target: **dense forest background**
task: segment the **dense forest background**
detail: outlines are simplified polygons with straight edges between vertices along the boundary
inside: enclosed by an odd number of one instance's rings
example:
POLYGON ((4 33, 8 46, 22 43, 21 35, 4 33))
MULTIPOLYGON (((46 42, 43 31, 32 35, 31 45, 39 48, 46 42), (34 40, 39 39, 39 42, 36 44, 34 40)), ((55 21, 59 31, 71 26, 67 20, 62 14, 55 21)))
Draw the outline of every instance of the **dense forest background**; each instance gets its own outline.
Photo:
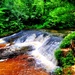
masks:
POLYGON ((3 36, 7 34, 13 33, 19 31, 23 29, 41 29, 45 28, 52 29, 50 28, 55 29, 74 28, 75 26, 75 0, 0 0, 0 35, 3 36))

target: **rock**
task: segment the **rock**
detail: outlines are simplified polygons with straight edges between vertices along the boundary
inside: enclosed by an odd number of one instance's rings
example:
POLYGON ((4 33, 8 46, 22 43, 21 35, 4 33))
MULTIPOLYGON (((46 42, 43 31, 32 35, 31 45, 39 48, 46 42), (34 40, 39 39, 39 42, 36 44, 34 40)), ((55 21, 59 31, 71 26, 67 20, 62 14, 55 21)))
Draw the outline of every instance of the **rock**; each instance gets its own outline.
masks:
POLYGON ((67 74, 71 75, 75 75, 75 65, 68 67, 63 69, 63 74, 61 75, 69 75, 67 74))
POLYGON ((30 55, 22 54, 24 55, 20 55, 14 58, 6 60, 7 61, 1 62, 0 63, 0 75, 49 75, 47 72, 42 69, 38 68, 35 67, 35 64, 37 64, 32 61, 35 61, 32 56, 28 56, 30 55), (32 64, 32 65, 31 66, 31 64, 32 64))
POLYGON ((6 48, 6 47, 10 45, 10 43, 6 43, 4 44, 0 44, 0 49, 6 48))
POLYGON ((69 48, 64 48, 66 49, 61 49, 62 51, 64 56, 66 56, 69 51, 71 51, 71 49, 69 48))
POLYGON ((0 54, 0 59, 3 59, 12 58, 21 54, 24 54, 28 52, 26 51, 29 51, 33 50, 32 46, 27 46, 19 48, 16 48, 14 45, 8 46, 5 44, 2 45, 1 43, 0 54))

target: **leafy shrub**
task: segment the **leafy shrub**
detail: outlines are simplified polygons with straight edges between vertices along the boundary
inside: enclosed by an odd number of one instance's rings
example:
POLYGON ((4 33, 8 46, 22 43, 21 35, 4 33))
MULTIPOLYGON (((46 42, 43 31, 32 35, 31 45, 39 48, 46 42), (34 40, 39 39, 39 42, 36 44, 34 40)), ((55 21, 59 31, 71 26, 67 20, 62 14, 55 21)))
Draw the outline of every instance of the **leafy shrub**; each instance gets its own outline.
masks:
POLYGON ((60 59, 63 55, 63 54, 61 50, 62 49, 59 49, 55 51, 55 56, 57 60, 61 60, 60 59))
POLYGON ((62 75, 62 68, 57 68, 55 71, 55 75, 62 75))
POLYGON ((62 66, 61 59, 63 56, 62 50, 61 49, 57 49, 55 52, 55 56, 58 62, 58 65, 61 66, 62 66))
POLYGON ((67 57, 63 57, 63 55, 60 60, 61 63, 63 67, 71 66, 74 65, 75 60, 74 62, 74 56, 72 51, 69 51, 66 56, 67 57))
POLYGON ((70 44, 71 40, 75 40, 75 32, 71 32, 73 33, 68 34, 63 40, 60 46, 60 48, 65 48, 70 47, 70 44))
POLYGON ((8 32, 21 31, 19 30, 26 29, 35 29, 50 28, 67 28, 68 25, 69 29, 71 27, 75 27, 74 25, 75 23, 75 18, 74 20, 75 14, 75 6, 72 4, 70 4, 74 1, 69 2, 67 2, 71 0, 62 0, 64 1, 60 0, 1 0, 0 3, 0 34, 3 34, 7 32, 9 34, 8 32))
MULTIPOLYGON (((67 3, 65 4, 64 2, 63 6, 58 7, 54 9, 54 10, 49 13, 50 17, 51 15, 51 20, 49 21, 53 21, 51 22, 55 23, 56 26, 56 23, 61 23, 59 22, 63 23, 63 26, 66 22, 70 22, 68 23, 71 24, 71 22, 73 22, 74 18, 72 13, 72 9, 73 11, 75 9, 74 6, 69 3, 67 3), (67 7, 68 7, 68 8, 67 9, 67 7), (68 19, 67 20, 67 18, 68 18, 68 19), (72 21, 71 21, 71 20, 72 20, 72 21)), ((61 26, 62 25, 58 26, 61 27, 61 26)))
POLYGON ((74 14, 75 6, 71 4, 70 3, 65 1, 65 0, 64 1, 58 0, 53 0, 46 2, 45 7, 46 11, 44 17, 41 18, 45 19, 45 23, 46 22, 51 26, 48 28, 55 28, 59 29, 63 28, 67 28, 67 25, 70 29, 70 27, 74 27, 75 20, 74 19, 75 15, 74 14), (45 16, 46 14, 46 18, 45 16))
POLYGON ((66 56, 64 58, 62 51, 59 49, 55 51, 55 56, 58 61, 58 65, 64 67, 65 67, 69 66, 74 65, 75 60, 74 59, 73 51, 72 50, 68 52, 66 56))

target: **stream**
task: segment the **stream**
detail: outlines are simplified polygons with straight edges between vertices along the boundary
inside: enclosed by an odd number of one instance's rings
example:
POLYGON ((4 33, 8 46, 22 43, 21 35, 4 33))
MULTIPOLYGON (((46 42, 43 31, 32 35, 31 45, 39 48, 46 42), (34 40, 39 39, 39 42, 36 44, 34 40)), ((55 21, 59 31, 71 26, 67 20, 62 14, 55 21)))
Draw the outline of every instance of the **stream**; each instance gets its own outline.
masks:
POLYGON ((33 56, 33 57, 36 61, 36 67, 38 67, 38 66, 43 68, 48 72, 54 72, 55 69, 58 68, 57 63, 58 63, 56 59, 55 58, 54 53, 57 48, 59 48, 59 46, 63 38, 61 37, 63 36, 57 36, 51 33, 45 32, 46 31, 42 31, 38 30, 40 31, 36 30, 23 30, 19 32, 9 36, 1 38, 0 41, 0 43, 11 43, 10 47, 9 45, 7 49, 2 52, 0 52, 0 59, 3 60, 3 59, 5 60, 9 58, 9 57, 14 55, 14 53, 18 55, 21 53, 26 53, 33 56))

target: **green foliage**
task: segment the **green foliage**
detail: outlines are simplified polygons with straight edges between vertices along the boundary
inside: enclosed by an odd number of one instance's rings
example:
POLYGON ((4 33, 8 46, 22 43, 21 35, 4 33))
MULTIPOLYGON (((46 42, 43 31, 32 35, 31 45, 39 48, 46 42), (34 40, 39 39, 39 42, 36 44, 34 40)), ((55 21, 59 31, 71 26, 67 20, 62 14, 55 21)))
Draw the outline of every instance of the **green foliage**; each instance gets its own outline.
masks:
POLYGON ((72 50, 68 52, 66 56, 64 58, 63 51, 62 53, 61 49, 59 49, 55 51, 55 56, 58 61, 58 65, 63 66, 61 67, 66 67, 74 65, 75 59, 74 58, 73 51, 72 50))
POLYGON ((66 28, 75 27, 74 25, 75 23, 75 18, 74 20, 75 14, 75 7, 73 3, 74 1, 68 0, 62 0, 64 1, 60 0, 1 0, 0 3, 0 10, 1 8, 0 13, 1 13, 0 16, 0 34, 4 34, 2 33, 7 32, 12 31, 10 32, 18 31, 24 29, 32 29, 36 28, 34 29, 50 28, 57 28, 61 29, 62 28, 66 28), (70 3, 70 1, 72 2, 70 3))
MULTIPOLYGON (((54 10, 53 8, 51 8, 51 12, 50 10, 48 17, 49 16, 47 19, 47 20, 51 26, 52 27, 59 28, 64 28, 65 27, 66 29, 67 25, 69 27, 73 27, 74 21, 75 21, 74 17, 75 17, 73 13, 73 10, 75 10, 75 8, 72 4, 65 2, 67 3, 63 3, 62 1, 61 6, 58 2, 57 4, 53 3, 53 5, 55 4, 54 10), (59 4, 59 5, 58 6, 58 4, 59 4), (56 7, 56 5, 57 5, 57 6, 56 7), (56 26, 57 27, 55 27, 55 26, 56 26)), ((54 6, 52 6, 52 7, 53 7, 54 6)))
POLYGON ((55 56, 57 60, 61 60, 60 59, 63 55, 61 49, 59 49, 55 51, 55 56))
POLYGON ((55 71, 55 75, 62 75, 62 71, 63 73, 62 68, 57 68, 55 71))
POLYGON ((63 57, 63 55, 60 60, 61 63, 63 67, 66 67, 74 65, 75 60, 74 62, 74 56, 72 51, 69 51, 66 56, 67 57, 63 57))
POLYGON ((73 33, 68 34, 63 40, 60 46, 60 48, 65 48, 70 47, 70 44, 71 40, 75 40, 75 32, 71 32, 73 33))
POLYGON ((71 71, 69 70, 68 69, 67 75, 72 75, 71 71))
POLYGON ((3 33, 4 30, 2 30, 6 27, 3 25, 4 20, 4 16, 2 16, 6 13, 3 11, 7 8, 0 8, 0 33, 3 33))

